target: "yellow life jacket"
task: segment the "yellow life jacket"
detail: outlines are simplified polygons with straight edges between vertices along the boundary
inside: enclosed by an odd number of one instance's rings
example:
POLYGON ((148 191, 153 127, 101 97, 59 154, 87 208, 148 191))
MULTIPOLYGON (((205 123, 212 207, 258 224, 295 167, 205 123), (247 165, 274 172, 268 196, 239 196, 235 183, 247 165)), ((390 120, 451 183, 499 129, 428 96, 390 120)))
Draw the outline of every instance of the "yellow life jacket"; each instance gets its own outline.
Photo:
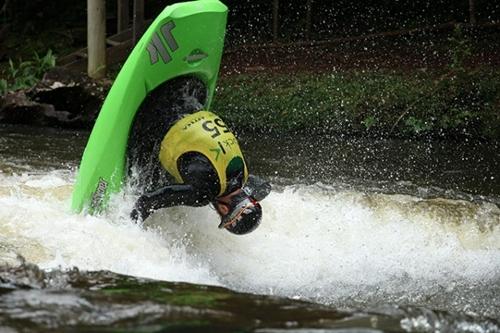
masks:
POLYGON ((243 156, 236 138, 221 119, 216 115, 208 111, 200 111, 189 115, 176 122, 168 131, 161 143, 159 158, 162 165, 175 179, 178 183, 184 183, 178 167, 178 160, 181 155, 190 152, 197 152, 202 154, 207 157, 216 171, 219 178, 220 187, 220 191, 218 195, 222 195, 227 190, 227 173, 236 160, 243 162, 244 172, 244 178, 243 183, 247 182, 248 172, 243 156))

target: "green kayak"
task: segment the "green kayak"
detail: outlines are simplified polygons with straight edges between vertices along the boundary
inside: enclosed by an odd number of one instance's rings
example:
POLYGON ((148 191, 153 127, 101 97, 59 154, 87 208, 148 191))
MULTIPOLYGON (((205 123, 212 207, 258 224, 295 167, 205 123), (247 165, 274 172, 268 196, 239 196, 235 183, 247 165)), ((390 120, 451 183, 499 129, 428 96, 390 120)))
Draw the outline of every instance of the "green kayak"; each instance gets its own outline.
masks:
POLYGON ((227 6, 216 0, 201 0, 176 4, 166 7, 163 11, 152 23, 131 53, 117 77, 102 107, 84 152, 77 177, 72 198, 72 210, 77 213, 84 211, 91 214, 99 213, 106 208, 110 195, 119 192, 122 188, 126 177, 127 145, 135 115, 146 97, 162 84, 172 79, 187 75, 195 77, 207 86, 207 100, 204 108, 209 107, 215 88, 222 54, 227 16, 227 6))

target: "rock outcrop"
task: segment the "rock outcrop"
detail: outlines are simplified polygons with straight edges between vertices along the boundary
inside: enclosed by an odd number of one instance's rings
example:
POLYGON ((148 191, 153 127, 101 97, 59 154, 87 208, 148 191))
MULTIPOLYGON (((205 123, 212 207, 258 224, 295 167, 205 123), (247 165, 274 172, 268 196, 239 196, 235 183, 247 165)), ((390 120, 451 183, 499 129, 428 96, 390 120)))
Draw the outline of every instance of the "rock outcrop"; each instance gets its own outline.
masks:
POLYGON ((112 82, 108 80, 94 81, 79 73, 75 73, 61 68, 55 68, 45 74, 42 80, 32 89, 12 91, 0 97, 0 123, 23 124, 81 129, 92 128, 103 101, 110 87, 112 82))

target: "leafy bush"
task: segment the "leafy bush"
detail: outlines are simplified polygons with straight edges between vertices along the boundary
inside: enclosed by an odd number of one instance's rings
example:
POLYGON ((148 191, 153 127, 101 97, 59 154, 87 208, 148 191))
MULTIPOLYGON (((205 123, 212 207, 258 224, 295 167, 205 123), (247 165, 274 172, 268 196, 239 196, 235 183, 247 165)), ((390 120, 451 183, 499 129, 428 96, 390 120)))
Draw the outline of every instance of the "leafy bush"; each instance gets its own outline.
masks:
POLYGON ((7 79, 0 79, 0 95, 4 95, 6 92, 33 87, 42 77, 46 71, 55 66, 55 57, 50 49, 44 57, 40 57, 36 52, 31 60, 25 61, 20 60, 19 64, 16 65, 10 58, 9 62, 9 66, 7 70, 7 79))

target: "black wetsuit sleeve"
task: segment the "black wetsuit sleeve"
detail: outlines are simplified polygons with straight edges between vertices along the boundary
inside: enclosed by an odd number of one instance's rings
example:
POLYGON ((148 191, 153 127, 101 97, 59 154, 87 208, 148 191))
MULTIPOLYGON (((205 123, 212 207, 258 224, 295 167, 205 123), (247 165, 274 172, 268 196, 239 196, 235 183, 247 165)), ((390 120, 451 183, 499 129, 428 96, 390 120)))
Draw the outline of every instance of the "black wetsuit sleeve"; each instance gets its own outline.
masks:
POLYGON ((145 219, 156 210, 180 205, 193 206, 203 206, 208 204, 216 198, 220 187, 217 175, 207 158, 198 153, 187 153, 180 158, 179 165, 179 170, 185 183, 169 185, 152 192, 141 195, 137 201, 131 215, 134 220, 145 219))
POLYGON ((255 200, 260 201, 264 199, 270 193, 272 188, 270 183, 257 176, 253 175, 249 175, 247 182, 243 188, 246 193, 252 196, 255 200))
POLYGON ((206 205, 209 201, 200 198, 199 193, 194 189, 192 185, 176 184, 178 185, 170 185, 153 192, 145 194, 139 197, 131 214, 131 217, 135 220, 145 220, 150 214, 159 209, 182 205, 193 206, 201 206, 206 205))

